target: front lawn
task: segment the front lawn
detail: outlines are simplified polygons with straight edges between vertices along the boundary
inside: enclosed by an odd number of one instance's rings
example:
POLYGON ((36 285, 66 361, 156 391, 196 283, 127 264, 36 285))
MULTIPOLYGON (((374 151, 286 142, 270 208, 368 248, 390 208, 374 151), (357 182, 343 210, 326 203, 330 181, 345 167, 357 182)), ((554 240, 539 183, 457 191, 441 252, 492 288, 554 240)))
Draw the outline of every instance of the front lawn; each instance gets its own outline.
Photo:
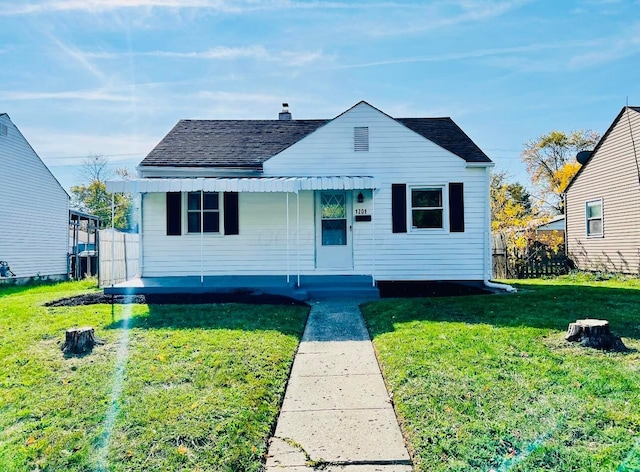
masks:
POLYGON ((401 423, 418 471, 612 471, 627 472, 640 471, 640 280, 598 281, 590 276, 569 276, 552 280, 521 281, 516 283, 520 293, 463 297, 387 300, 366 304, 363 309, 401 423), (562 340, 569 322, 588 317, 608 319, 612 328, 632 351, 627 353, 610 353, 582 348, 562 340))
POLYGON ((145 471, 149 470, 256 471, 261 470, 268 437, 276 419, 293 358, 308 311, 306 307, 225 304, 215 305, 98 305, 50 308, 41 306, 47 301, 95 290, 88 282, 24 288, 0 288, 0 468, 3 472, 33 470, 50 471, 145 471), (107 342, 86 356, 65 358, 59 348, 66 328, 86 325, 95 327, 97 336, 107 342))

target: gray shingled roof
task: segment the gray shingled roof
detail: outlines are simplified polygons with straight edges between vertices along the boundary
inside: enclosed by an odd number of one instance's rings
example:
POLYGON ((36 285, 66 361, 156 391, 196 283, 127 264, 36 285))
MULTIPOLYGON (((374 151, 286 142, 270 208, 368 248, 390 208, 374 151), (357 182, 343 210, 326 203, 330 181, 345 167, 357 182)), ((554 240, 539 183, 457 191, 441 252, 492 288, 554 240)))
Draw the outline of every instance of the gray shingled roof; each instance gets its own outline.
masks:
POLYGON ((464 132, 451 118, 444 117, 442 118, 398 118, 396 120, 415 132, 428 139, 436 144, 469 162, 492 162, 489 158, 464 132))
MULTIPOLYGON (((259 169, 266 160, 282 151, 332 120, 181 120, 143 160, 140 166, 255 168, 259 169)), ((396 120, 405 126, 469 162, 492 162, 469 137, 449 118, 402 118, 396 120)))

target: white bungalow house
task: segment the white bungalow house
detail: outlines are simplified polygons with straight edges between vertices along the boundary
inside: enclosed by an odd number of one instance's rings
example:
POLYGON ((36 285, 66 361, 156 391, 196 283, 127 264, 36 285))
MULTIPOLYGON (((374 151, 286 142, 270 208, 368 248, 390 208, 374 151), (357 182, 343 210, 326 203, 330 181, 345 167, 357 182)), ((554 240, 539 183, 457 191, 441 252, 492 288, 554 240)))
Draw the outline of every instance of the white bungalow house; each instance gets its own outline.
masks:
POLYGON ((11 281, 25 282, 33 278, 52 279, 65 279, 68 273, 67 263, 69 219, 69 196, 65 191, 6 113, 0 113, 0 283, 11 281))
POLYGON ((393 118, 363 101, 331 120, 293 120, 285 103, 278 120, 180 120, 138 166, 139 178, 126 182, 108 182, 108 191, 141 193, 141 223, 140 279, 104 290, 111 293, 180 291, 187 288, 207 290, 219 284, 265 284, 267 279, 302 288, 320 276, 334 276, 334 284, 363 279, 371 286, 384 281, 446 281, 486 283, 491 277, 489 187, 491 160, 450 118, 393 118))

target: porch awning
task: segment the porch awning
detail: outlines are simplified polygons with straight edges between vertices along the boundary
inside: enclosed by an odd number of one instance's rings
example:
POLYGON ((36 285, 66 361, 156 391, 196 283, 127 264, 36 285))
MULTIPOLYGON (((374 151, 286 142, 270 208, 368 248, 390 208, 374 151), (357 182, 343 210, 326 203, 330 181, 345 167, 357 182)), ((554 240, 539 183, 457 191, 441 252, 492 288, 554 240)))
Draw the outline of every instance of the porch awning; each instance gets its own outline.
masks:
POLYGON ((375 189, 375 179, 370 176, 304 176, 302 177, 243 177, 233 178, 229 177, 211 178, 178 178, 174 179, 160 178, 144 178, 121 181, 107 181, 107 189, 108 193, 156 193, 202 191, 213 192, 286 192, 297 193, 302 190, 338 190, 375 189))

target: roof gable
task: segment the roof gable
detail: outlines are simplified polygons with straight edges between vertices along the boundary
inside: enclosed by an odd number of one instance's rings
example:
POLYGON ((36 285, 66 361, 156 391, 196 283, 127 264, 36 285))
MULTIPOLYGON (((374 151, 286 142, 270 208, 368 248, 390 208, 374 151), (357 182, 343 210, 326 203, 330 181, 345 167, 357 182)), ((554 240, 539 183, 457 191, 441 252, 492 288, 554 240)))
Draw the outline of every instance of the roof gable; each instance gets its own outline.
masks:
MULTIPOLYGON (((569 191, 573 184, 579 177, 583 172, 583 171, 589 164, 593 159, 593 158, 605 142, 611 133, 616 127, 622 117, 625 116, 625 111, 628 110, 633 111, 640 114, 640 107, 630 106, 624 106, 621 110, 617 116, 598 142, 591 153, 591 156, 587 162, 583 165, 581 167, 565 189, 565 193, 569 191)), ((638 138, 640 139, 640 135, 638 138)))
POLYGON ((10 118, 7 113, 0 113, 0 118, 6 119, 11 125, 12 130, 16 132, 19 139, 22 143, 29 151, 30 157, 34 159, 38 166, 40 166, 45 169, 46 173, 64 193, 70 199, 68 192, 62 186, 59 181, 54 175, 49 168, 40 157, 30 143, 25 137, 20 130, 10 118))
POLYGON ((333 119, 299 120, 180 120, 174 127, 141 162, 140 167, 188 167, 243 168, 260 169, 263 163, 304 138, 326 124, 343 116, 358 106, 365 105, 377 111, 468 162, 490 163, 491 161, 469 137, 449 118, 393 118, 363 100, 333 119))

